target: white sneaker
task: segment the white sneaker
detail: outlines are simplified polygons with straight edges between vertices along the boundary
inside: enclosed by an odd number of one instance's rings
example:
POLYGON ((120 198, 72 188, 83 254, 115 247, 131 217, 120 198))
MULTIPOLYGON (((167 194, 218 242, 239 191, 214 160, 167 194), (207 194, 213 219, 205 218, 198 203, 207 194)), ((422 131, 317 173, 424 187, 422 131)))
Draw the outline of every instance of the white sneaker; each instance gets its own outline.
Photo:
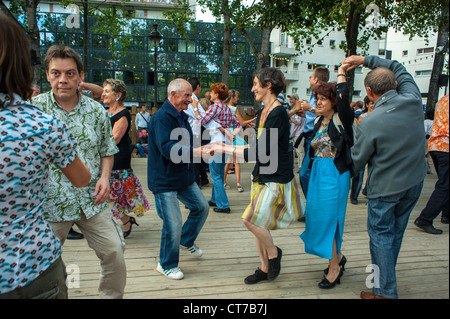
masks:
POLYGON ((230 186, 226 183, 224 183, 224 188, 228 190, 229 188, 230 190, 230 186))
POLYGON ((183 273, 179 267, 177 267, 170 269, 166 270, 162 268, 162 267, 159 262, 157 266, 157 271, 169 278, 171 279, 178 280, 185 278, 183 273))
POLYGON ((197 257, 201 257, 203 255, 203 251, 196 245, 194 244, 193 246, 188 248, 186 247, 184 247, 190 254, 197 257))

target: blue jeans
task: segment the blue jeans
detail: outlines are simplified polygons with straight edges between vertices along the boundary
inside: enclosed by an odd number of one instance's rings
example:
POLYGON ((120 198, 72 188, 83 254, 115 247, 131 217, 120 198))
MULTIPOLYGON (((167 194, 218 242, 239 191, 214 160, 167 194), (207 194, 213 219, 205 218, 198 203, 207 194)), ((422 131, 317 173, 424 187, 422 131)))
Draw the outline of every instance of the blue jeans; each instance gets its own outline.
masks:
POLYGON ((147 158, 147 154, 143 151, 145 150, 148 150, 148 146, 142 146, 142 144, 138 144, 140 143, 136 144, 136 146, 141 157, 146 158, 147 158))
POLYGON ((163 225, 161 238, 160 255, 160 263, 163 269, 171 269, 178 266, 179 258, 179 245, 189 248, 193 245, 203 226, 207 218, 209 211, 209 206, 207 201, 197 184, 193 184, 181 190, 154 194, 155 200, 155 205, 158 215, 163 221, 163 225), (189 208, 190 212, 186 221, 182 225, 182 216, 178 199, 189 208))
POLYGON ((303 159, 301 167, 299 171, 299 178, 300 182, 305 198, 307 197, 308 187, 311 170, 309 167, 310 159, 309 152, 311 143, 311 139, 310 137, 306 137, 304 141, 305 153, 304 159, 303 159))
POLYGON ((370 251, 372 260, 372 264, 377 266, 379 270, 379 286, 375 285, 373 291, 376 295, 389 298, 398 298, 397 291, 396 275, 395 271, 397 260, 400 250, 405 229, 406 229, 410 215, 420 196, 423 184, 423 180, 421 183, 403 192, 390 196, 373 199, 369 199, 368 208, 368 232, 370 239, 370 251))
POLYGON ((210 176, 212 180, 213 184, 211 198, 211 202, 215 202, 218 208, 229 208, 229 203, 226 192, 224 186, 224 171, 226 163, 226 159, 224 153, 219 155, 215 155, 210 161, 210 176))

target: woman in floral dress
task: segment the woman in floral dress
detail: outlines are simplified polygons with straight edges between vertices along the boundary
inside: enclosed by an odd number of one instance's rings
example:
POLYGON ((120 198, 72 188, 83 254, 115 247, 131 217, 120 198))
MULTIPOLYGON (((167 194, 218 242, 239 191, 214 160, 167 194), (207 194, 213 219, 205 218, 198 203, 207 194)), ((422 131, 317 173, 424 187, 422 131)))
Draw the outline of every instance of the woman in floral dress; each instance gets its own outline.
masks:
POLYGON ((129 132, 131 123, 131 116, 128 110, 122 106, 127 94, 126 87, 122 80, 108 79, 103 84, 104 91, 102 95, 103 103, 109 107, 108 112, 110 116, 112 125, 114 138, 119 149, 119 153, 115 154, 113 170, 111 174, 111 190, 109 202, 112 207, 112 211, 114 216, 122 221, 124 230, 124 238, 128 237, 131 232, 133 224, 139 226, 136 222, 135 218, 128 215, 133 213, 137 216, 141 216, 150 208, 140 183, 137 177, 131 168, 131 155, 132 151, 130 146, 131 140, 129 136, 129 132))

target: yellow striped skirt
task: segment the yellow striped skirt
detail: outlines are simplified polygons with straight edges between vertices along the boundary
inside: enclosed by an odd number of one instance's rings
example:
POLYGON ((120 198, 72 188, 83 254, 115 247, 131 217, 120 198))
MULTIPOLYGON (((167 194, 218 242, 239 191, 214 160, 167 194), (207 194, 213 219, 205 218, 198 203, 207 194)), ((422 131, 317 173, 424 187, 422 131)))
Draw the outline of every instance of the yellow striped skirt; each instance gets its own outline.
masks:
POLYGON ((291 182, 285 184, 270 182, 265 184, 253 183, 251 190, 251 201, 241 218, 251 223, 268 230, 273 230, 288 227, 294 221, 304 214, 304 204, 300 196, 300 192, 297 181, 294 177, 291 182))

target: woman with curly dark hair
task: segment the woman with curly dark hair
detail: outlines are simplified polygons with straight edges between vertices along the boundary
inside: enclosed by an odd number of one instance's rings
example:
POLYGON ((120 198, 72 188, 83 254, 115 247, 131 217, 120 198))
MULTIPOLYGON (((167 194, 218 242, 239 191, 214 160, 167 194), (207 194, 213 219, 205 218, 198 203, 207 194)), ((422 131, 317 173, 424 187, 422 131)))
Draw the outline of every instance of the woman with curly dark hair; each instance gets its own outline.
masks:
POLYGON ((285 86, 283 72, 274 68, 265 68, 255 73, 253 83, 252 91, 255 95, 255 100, 264 104, 264 108, 259 113, 255 123, 257 130, 256 141, 249 141, 249 145, 227 145, 219 150, 237 158, 247 161, 256 159, 256 164, 252 173, 253 181, 251 191, 251 201, 242 215, 243 223, 254 236, 261 264, 254 273, 244 279, 245 284, 255 284, 259 282, 276 279, 281 270, 282 250, 274 244, 270 230, 286 228, 302 214, 304 205, 300 197, 299 185, 293 175, 293 153, 289 150, 290 130, 288 113, 282 104, 277 100, 277 96, 282 92, 285 86))
POLYGON ((306 201, 306 218, 305 231, 300 237, 304 241, 306 252, 329 260, 329 266, 325 271, 325 276, 319 284, 319 288, 326 289, 332 288, 339 283, 343 273, 346 260, 341 250, 347 202, 350 186, 350 181, 352 169, 352 160, 349 149, 353 146, 353 127, 354 115, 349 103, 349 92, 346 80, 345 72, 349 66, 345 64, 338 69, 338 83, 323 83, 315 91, 317 102, 316 112, 318 116, 315 122, 309 154, 311 159, 311 174, 306 201))

